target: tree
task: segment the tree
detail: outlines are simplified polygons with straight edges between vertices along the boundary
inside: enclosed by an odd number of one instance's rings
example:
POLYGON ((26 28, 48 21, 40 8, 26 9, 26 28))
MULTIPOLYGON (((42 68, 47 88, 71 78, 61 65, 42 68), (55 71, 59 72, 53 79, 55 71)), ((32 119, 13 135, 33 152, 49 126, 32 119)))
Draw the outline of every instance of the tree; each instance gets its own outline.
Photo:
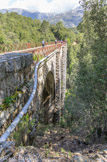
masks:
POLYGON ((1 26, 0 29, 0 44, 3 44, 5 41, 5 36, 3 32, 1 26))
POLYGON ((82 33, 76 42, 78 44, 75 46, 71 46, 69 60, 69 71, 68 69, 69 75, 69 83, 71 90, 69 90, 70 94, 68 98, 68 100, 70 96, 72 102, 70 106, 71 107, 71 111, 72 117, 71 115, 72 123, 72 128, 75 128, 78 132, 82 132, 82 133, 95 141, 95 139, 102 138, 106 140, 107 140, 106 136, 107 132, 107 112, 106 99, 107 101, 106 86, 107 82, 106 81, 106 68, 107 70, 106 63, 107 40, 106 33, 107 29, 106 12, 107 8, 105 0, 81 0, 81 3, 84 8, 84 14, 82 22, 79 24, 78 28, 82 33), (77 48, 78 45, 78 50, 77 48))
POLYGON ((41 28, 40 29, 43 34, 48 32, 49 30, 49 22, 45 20, 44 20, 41 25, 41 28))
POLYGON ((87 111, 87 122, 90 121, 90 125, 88 125, 88 129, 94 138, 100 137, 107 131, 107 127, 106 125, 107 121, 106 117, 107 113, 106 109, 106 70, 105 72, 106 66, 106 54, 107 48, 106 46, 107 42, 106 33, 107 29, 106 20, 106 8, 107 10, 106 1, 104 0, 99 0, 101 1, 95 0, 82 0, 82 6, 83 6, 85 10, 83 20, 81 24, 80 23, 79 28, 84 34, 84 40, 81 46, 81 49, 78 55, 79 61, 79 71, 77 81, 77 88, 78 96, 84 104, 87 111), (100 134, 99 132, 100 129, 100 134))

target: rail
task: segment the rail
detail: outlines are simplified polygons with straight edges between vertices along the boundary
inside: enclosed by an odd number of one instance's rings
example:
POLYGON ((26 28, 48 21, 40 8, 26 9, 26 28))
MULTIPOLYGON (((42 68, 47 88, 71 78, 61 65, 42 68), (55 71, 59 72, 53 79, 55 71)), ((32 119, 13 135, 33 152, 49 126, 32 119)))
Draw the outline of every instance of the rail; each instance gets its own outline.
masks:
MULTIPOLYGON (((22 51, 23 48, 23 50, 28 49, 34 49, 36 47, 37 48, 41 46, 41 43, 27 43, 21 44, 23 43, 19 44, 14 43, 16 44, 11 44, 7 46, 5 45, 0 45, 0 54, 5 53, 10 53, 12 51, 17 52, 18 51, 22 51)), ((55 44, 54 42, 49 42, 47 43, 46 41, 45 46, 55 44)), ((58 41, 57 44, 61 43, 62 42, 58 41)))
POLYGON ((24 115, 25 114, 26 114, 30 104, 31 104, 32 101, 35 95, 37 89, 37 85, 38 71, 39 65, 46 60, 52 55, 57 52, 59 47, 63 46, 65 43, 58 45, 58 47, 55 51, 51 53, 47 56, 41 60, 37 63, 34 71, 34 84, 32 92, 27 102, 20 112, 17 116, 13 121, 11 124, 0 138, 0 144, 4 143, 4 141, 5 143, 7 139, 16 127, 18 123, 19 123, 21 119, 24 115))

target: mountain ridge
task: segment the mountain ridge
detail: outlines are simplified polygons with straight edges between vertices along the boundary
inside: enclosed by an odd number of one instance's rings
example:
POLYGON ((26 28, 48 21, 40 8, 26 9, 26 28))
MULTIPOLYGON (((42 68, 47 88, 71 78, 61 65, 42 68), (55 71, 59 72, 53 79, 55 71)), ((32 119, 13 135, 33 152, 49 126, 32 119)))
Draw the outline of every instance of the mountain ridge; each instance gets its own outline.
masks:
POLYGON ((19 14, 20 15, 32 18, 32 19, 36 19, 34 18, 41 20, 41 21, 46 20, 50 22, 51 24, 55 24, 59 21, 62 21, 65 27, 69 28, 79 26, 77 25, 81 22, 83 15, 83 8, 80 6, 76 7, 75 9, 62 13, 45 13, 34 11, 27 10, 25 9, 17 8, 1 9, 0 10, 1 13, 4 14, 7 12, 12 13, 10 12, 15 12, 19 14))

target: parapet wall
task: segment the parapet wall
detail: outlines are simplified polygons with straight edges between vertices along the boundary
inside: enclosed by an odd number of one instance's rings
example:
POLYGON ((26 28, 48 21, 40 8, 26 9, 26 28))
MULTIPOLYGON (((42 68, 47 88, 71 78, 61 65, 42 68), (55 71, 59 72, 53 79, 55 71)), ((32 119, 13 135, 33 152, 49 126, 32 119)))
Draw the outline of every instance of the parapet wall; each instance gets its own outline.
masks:
POLYGON ((16 116, 20 111, 27 101, 32 91, 33 86, 34 74, 34 70, 33 59, 32 54, 24 53, 12 53, 8 54, 0 55, 0 135, 4 132, 8 125, 13 121, 16 116), (5 100, 6 104, 3 104, 5 100))
POLYGON ((21 54, 16 53, 12 53, 8 54, 0 55, 0 104, 2 104, 3 100, 7 97, 13 95, 17 87, 21 87, 23 86, 25 82, 29 81, 29 78, 31 78, 31 66, 33 62, 33 59, 32 54, 24 53, 19 53, 21 54))

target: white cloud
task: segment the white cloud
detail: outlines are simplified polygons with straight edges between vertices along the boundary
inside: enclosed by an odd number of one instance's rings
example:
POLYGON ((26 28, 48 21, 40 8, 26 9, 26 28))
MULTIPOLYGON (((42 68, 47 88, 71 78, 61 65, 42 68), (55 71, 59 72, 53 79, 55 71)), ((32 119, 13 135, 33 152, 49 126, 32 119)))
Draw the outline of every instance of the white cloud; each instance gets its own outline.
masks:
POLYGON ((8 8, 9 4, 9 0, 0 0, 0 9, 8 8))
POLYGON ((2 0, 0 0, 1 4, 0 2, 0 8, 7 8, 7 7, 12 8, 21 8, 33 10, 43 12, 62 12, 67 11, 78 5, 79 0, 51 0, 49 3, 49 0, 4 0, 6 2, 2 2, 4 1, 2 0), (8 2, 12 1, 11 2, 11 3, 8 2), (2 3, 2 7, 1 6, 2 3), (12 5, 9 5, 10 4, 12 5))

